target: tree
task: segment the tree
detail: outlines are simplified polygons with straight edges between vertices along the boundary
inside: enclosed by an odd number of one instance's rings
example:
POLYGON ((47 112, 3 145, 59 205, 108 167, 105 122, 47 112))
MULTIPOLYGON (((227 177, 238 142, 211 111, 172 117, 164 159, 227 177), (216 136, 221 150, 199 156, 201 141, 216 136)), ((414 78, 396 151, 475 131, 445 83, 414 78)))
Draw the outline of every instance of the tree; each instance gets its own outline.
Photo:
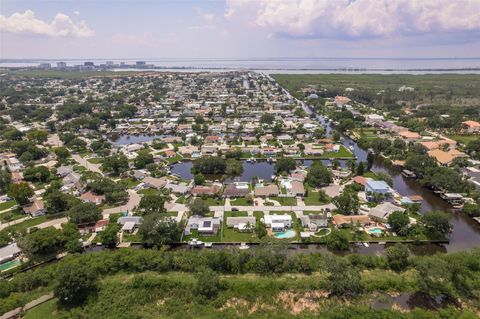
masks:
POLYGON ((0 171, 0 192, 1 194, 5 194, 8 190, 11 184, 11 173, 6 169, 5 168, 1 168, 0 171))
POLYGON ((288 173, 296 168, 296 163, 294 159, 289 157, 285 157, 278 159, 276 164, 275 165, 275 169, 277 174, 282 173, 288 173))
POLYGON ((452 230, 452 226, 450 222, 451 215, 445 212, 437 211, 433 211, 431 212, 426 212, 420 219, 424 225, 427 231, 427 235, 432 238, 443 238, 449 234, 452 230))
POLYGON ((201 268, 196 274, 196 283, 194 289, 194 293, 199 296, 207 300, 210 300, 216 297, 221 289, 221 283, 218 274, 209 268, 201 268))
POLYGON ((105 230, 100 233, 99 238, 102 244, 108 247, 114 247, 116 246, 118 242, 118 238, 117 234, 120 229, 120 225, 114 222, 110 222, 105 229, 105 230))
POLYGON ((332 202, 336 205, 339 212, 346 215, 349 215, 357 213, 360 205, 359 202, 358 195, 354 191, 347 189, 345 189, 341 194, 333 198, 332 202))
POLYGON ((275 118, 276 117, 272 114, 268 113, 263 113, 260 119, 260 122, 266 124, 272 124, 274 122, 275 118))
POLYGON ((197 215, 204 216, 210 211, 209 208, 208 204, 206 202, 199 198, 197 198, 193 200, 193 201, 190 205, 190 211, 191 211, 193 215, 197 215))
POLYGON ((409 170, 413 171, 418 177, 422 177, 426 175, 427 171, 434 167, 438 166, 437 165, 434 159, 427 155, 418 154, 414 155, 408 156, 405 163, 405 167, 409 170))
POLYGON ((40 182, 45 183, 49 179, 50 175, 49 169, 45 166, 32 166, 25 169, 24 174, 24 179, 27 181, 36 182, 40 182))
POLYGON ((205 182, 205 178, 203 174, 202 173, 198 173, 194 175, 194 181, 195 185, 203 185, 205 182))
POLYGON ((71 222, 77 224, 84 224, 93 223, 101 219, 102 216, 100 208, 94 203, 84 203, 82 202, 70 208, 67 213, 71 222))
POLYGON ((259 222, 261 223, 257 223, 257 227, 255 229, 256 236, 260 239, 266 237, 268 233, 266 228, 264 224, 265 223, 259 222))
POLYGON ((89 296, 97 291, 97 278, 95 274, 95 270, 93 268, 87 267, 79 260, 75 260, 63 264, 58 269, 56 273, 56 283, 54 289, 54 294, 60 304, 65 307, 74 307, 83 304, 89 296))
POLYGON ((409 263, 409 250, 407 246, 400 243, 397 243, 396 245, 388 247, 386 251, 387 261, 391 269, 395 271, 403 271, 408 267, 409 263))
POLYGON ((124 155, 121 155, 117 156, 112 156, 105 158, 103 162, 101 167, 104 172, 111 173, 113 176, 117 176, 127 171, 129 167, 128 160, 126 156, 124 155))
POLYGON ((340 140, 340 136, 341 137, 339 132, 335 130, 335 131, 332 132, 332 137, 335 142, 338 142, 340 140))
POLYGON ((321 161, 316 161, 310 168, 307 175, 306 180, 308 184, 312 187, 320 187, 324 185, 326 185, 332 182, 332 175, 329 169, 323 165, 321 161))
POLYGON ((397 211, 395 212, 394 212, 388 216, 388 223, 391 227, 394 232, 403 236, 407 234, 410 221, 408 215, 403 212, 397 211))
POLYGON ((329 274, 328 279, 328 283, 329 289, 331 294, 340 297, 345 297, 349 298, 354 297, 362 293, 364 288, 359 271, 350 265, 344 260, 340 259, 336 259, 328 263, 328 270, 329 274))
POLYGON ((370 171, 373 165, 374 157, 373 153, 369 152, 367 154, 367 171, 370 171))
POLYGON ((236 159, 228 159, 226 165, 226 174, 230 176, 238 176, 242 174, 243 172, 243 165, 241 161, 236 159))
POLYGON ((45 206, 48 213, 54 214, 64 212, 68 210, 72 207, 80 202, 80 200, 73 196, 59 191, 60 190, 55 190, 44 196, 45 202, 45 206))
POLYGON ((78 152, 79 152, 85 149, 87 144, 86 143, 83 139, 76 137, 67 143, 66 142, 66 146, 73 149, 78 152))
POLYGON ((336 230, 335 230, 331 232, 331 233, 327 238, 327 246, 329 249, 338 250, 348 250, 350 247, 349 240, 347 234, 343 232, 336 230))
POLYGON ((145 194, 141 199, 139 204, 139 208, 141 211, 143 216, 144 215, 155 213, 166 213, 166 210, 164 206, 165 204, 165 198, 162 196, 158 194, 145 194))
POLYGON ((153 213, 155 214, 146 215, 143 220, 142 224, 140 226, 139 231, 142 238, 142 242, 146 245, 151 246, 158 246, 169 245, 179 241, 182 230, 181 226, 173 219, 171 217, 163 216, 157 213, 153 213))
POLYGON ((356 175, 359 176, 363 176, 365 172, 365 169, 364 162, 359 162, 356 170, 356 175))
POLYGON ((196 174, 199 173, 210 175, 218 175, 225 174, 227 168, 227 164, 225 160, 220 157, 209 156, 205 156, 197 159, 193 162, 192 173, 196 174))
POLYGON ((480 159, 480 138, 476 139, 471 141, 467 144, 465 149, 468 153, 473 159, 480 159))
POLYGON ((70 155, 70 154, 69 150, 65 147, 58 147, 54 149, 54 152, 57 157, 57 160, 60 162, 64 162, 70 155))
POLYGON ((14 198, 19 205, 24 205, 28 203, 30 199, 34 194, 34 190, 32 189, 28 183, 24 182, 14 184, 10 185, 9 189, 8 194, 9 197, 14 198))
POLYGON ((149 164, 154 162, 153 155, 151 154, 147 151, 140 151, 137 156, 134 160, 134 164, 135 168, 139 169, 143 169, 144 168, 149 164))
POLYGON ((28 139, 33 141, 37 143, 38 144, 40 144, 46 141, 47 141, 48 136, 48 132, 39 130, 30 130, 26 135, 28 139))
POLYGON ((33 228, 30 232, 24 236, 19 238, 17 242, 19 246, 26 255, 30 258, 38 258, 58 253, 64 246, 66 240, 61 230, 58 230, 52 227, 49 227, 41 229, 33 228))

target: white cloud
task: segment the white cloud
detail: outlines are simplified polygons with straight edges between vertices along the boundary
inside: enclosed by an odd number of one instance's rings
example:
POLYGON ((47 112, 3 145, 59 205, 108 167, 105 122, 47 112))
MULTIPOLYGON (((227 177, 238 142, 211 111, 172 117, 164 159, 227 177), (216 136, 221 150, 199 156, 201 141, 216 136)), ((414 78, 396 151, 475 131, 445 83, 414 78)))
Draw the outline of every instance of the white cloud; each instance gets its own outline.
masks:
POLYGON ((195 10, 200 17, 204 20, 210 22, 212 22, 216 19, 216 15, 212 13, 206 12, 199 8, 195 8, 195 10))
POLYGON ((34 11, 27 10, 23 13, 14 13, 8 17, 0 14, 0 30, 17 34, 27 34, 40 35, 52 37, 91 37, 96 33, 87 26, 85 22, 81 21, 78 23, 74 23, 69 16, 59 12, 50 23, 46 22, 35 17, 34 11))
POLYGON ((73 12, 73 13, 78 16, 79 14, 80 16, 80 11, 76 10, 73 12))
POLYGON ((276 34, 290 37, 319 38, 353 38, 390 37, 423 34, 439 34, 455 32, 463 32, 480 31, 480 0, 462 0, 456 1, 444 0, 311 0, 227 0, 225 19, 232 19, 239 18, 248 21, 252 19, 254 24, 276 34))

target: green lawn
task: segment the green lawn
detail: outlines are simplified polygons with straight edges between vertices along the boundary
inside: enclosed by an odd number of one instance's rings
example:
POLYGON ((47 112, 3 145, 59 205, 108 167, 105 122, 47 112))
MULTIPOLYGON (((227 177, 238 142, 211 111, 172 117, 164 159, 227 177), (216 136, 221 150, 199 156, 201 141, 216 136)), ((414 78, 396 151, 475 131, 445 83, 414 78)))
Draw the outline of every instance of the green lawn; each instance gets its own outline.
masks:
POLYGON ((13 231, 14 232, 21 232, 27 229, 28 228, 35 226, 47 221, 47 216, 40 216, 35 218, 29 219, 25 221, 18 224, 13 225, 6 228, 5 229, 9 232, 13 231))
POLYGON ((225 200, 223 198, 219 199, 212 198, 208 197, 208 198, 202 200, 210 206, 221 206, 225 205, 225 200))
POLYGON ((161 194, 161 191, 158 190, 153 188, 146 188, 138 191, 137 193, 143 195, 154 195, 161 194))
POLYGON ((452 135, 447 137, 465 145, 474 140, 480 139, 480 137, 476 135, 452 135))
POLYGON ((52 299, 40 305, 29 310, 23 317, 25 319, 35 319, 54 318, 58 318, 56 299, 52 299))
POLYGON ((268 199, 272 200, 277 201, 279 202, 281 206, 295 206, 297 205, 297 201, 296 198, 292 197, 269 197, 268 199))
POLYGON ((102 158, 89 158, 88 161, 89 162, 93 164, 100 164, 104 161, 103 160, 102 158))
POLYGON ((327 152, 322 155, 321 158, 354 158, 354 156, 352 152, 345 147, 346 146, 341 145, 340 148, 341 149, 337 152, 327 152))
POLYGON ((129 189, 133 188, 141 183, 139 180, 136 180, 132 178, 125 178, 121 180, 116 183, 123 185, 128 189, 129 189))
POLYGON ((218 234, 215 236, 200 236, 197 231, 198 230, 192 230, 190 235, 186 236, 184 236, 183 240, 186 242, 193 238, 196 238, 201 241, 206 242, 221 242, 221 229, 219 229, 218 234))
POLYGON ((0 211, 2 211, 8 209, 12 207, 16 204, 16 201, 15 200, 11 200, 3 203, 0 203, 0 211))
POLYGON ((179 154, 178 154, 174 157, 164 159, 169 163, 167 164, 173 164, 183 159, 183 157, 179 154))
MULTIPOLYGON (((255 232, 240 232, 232 228, 227 228, 226 223, 227 217, 248 216, 247 212, 240 211, 238 212, 224 212, 224 221, 222 231, 223 229, 222 242, 256 242, 260 240, 256 236, 255 232)), ((257 223, 260 223, 260 218, 264 217, 262 212, 257 212, 253 214, 256 218, 257 223)))
POLYGON ((245 198, 237 198, 235 199, 230 201, 230 204, 233 206, 249 206, 253 205, 253 203, 249 204, 245 198))
POLYGON ((17 209, 8 211, 0 214, 0 221, 3 222, 8 222, 22 218, 27 216, 20 207, 17 209))
POLYGON ((141 236, 138 231, 136 234, 124 234, 123 237, 123 241, 126 242, 141 242, 141 236))
POLYGON ((314 206, 323 205, 329 203, 329 201, 325 202, 321 201, 320 199, 319 192, 315 192, 310 190, 308 192, 308 196, 304 197, 304 201, 305 205, 310 206, 314 206))
POLYGON ((375 173, 371 171, 368 171, 364 173, 363 176, 364 177, 369 178, 376 179, 378 178, 376 174, 375 173))

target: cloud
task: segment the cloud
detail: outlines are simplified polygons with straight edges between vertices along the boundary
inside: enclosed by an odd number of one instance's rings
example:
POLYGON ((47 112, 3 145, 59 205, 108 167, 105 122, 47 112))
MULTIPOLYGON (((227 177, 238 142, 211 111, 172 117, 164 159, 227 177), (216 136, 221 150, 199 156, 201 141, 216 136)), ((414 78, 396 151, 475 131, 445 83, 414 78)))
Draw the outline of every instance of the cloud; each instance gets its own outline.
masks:
POLYGON ((212 22, 216 19, 216 15, 212 13, 206 12, 199 8, 196 8, 195 10, 200 17, 206 21, 211 22, 212 22))
POLYGON ((78 16, 79 14, 80 16, 80 11, 76 10, 73 12, 73 13, 78 16))
POLYGON ((461 33, 480 32, 480 0, 462 0, 458 1, 444 0, 339 0, 332 1, 328 0, 227 0, 224 17, 231 20, 238 18, 252 22, 255 26, 264 28, 278 36, 293 38, 336 38, 343 39, 381 38, 427 34, 461 33))
POLYGON ((27 10, 23 13, 14 13, 8 17, 0 14, 0 30, 16 34, 20 34, 39 35, 51 37, 78 37, 78 38, 94 36, 95 32, 87 26, 85 22, 74 23, 69 16, 59 12, 50 23, 46 22, 35 17, 34 11, 27 10))

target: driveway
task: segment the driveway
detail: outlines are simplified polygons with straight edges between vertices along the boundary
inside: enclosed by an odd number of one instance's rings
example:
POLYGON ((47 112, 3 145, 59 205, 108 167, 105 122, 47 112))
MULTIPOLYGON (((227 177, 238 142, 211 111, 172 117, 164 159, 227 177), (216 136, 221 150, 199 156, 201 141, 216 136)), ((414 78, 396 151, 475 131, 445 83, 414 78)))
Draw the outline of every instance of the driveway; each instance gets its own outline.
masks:
POLYGON ((72 157, 77 163, 84 167, 88 170, 98 173, 103 176, 104 175, 100 168, 102 166, 99 164, 94 164, 87 161, 89 160, 84 159, 84 158, 77 154, 73 154, 72 157))
POLYGON ((105 209, 103 211, 103 218, 108 218, 110 214, 120 213, 125 212, 130 212, 140 203, 141 197, 139 194, 134 191, 129 189, 127 191, 129 195, 129 199, 127 203, 123 205, 111 208, 105 209))

